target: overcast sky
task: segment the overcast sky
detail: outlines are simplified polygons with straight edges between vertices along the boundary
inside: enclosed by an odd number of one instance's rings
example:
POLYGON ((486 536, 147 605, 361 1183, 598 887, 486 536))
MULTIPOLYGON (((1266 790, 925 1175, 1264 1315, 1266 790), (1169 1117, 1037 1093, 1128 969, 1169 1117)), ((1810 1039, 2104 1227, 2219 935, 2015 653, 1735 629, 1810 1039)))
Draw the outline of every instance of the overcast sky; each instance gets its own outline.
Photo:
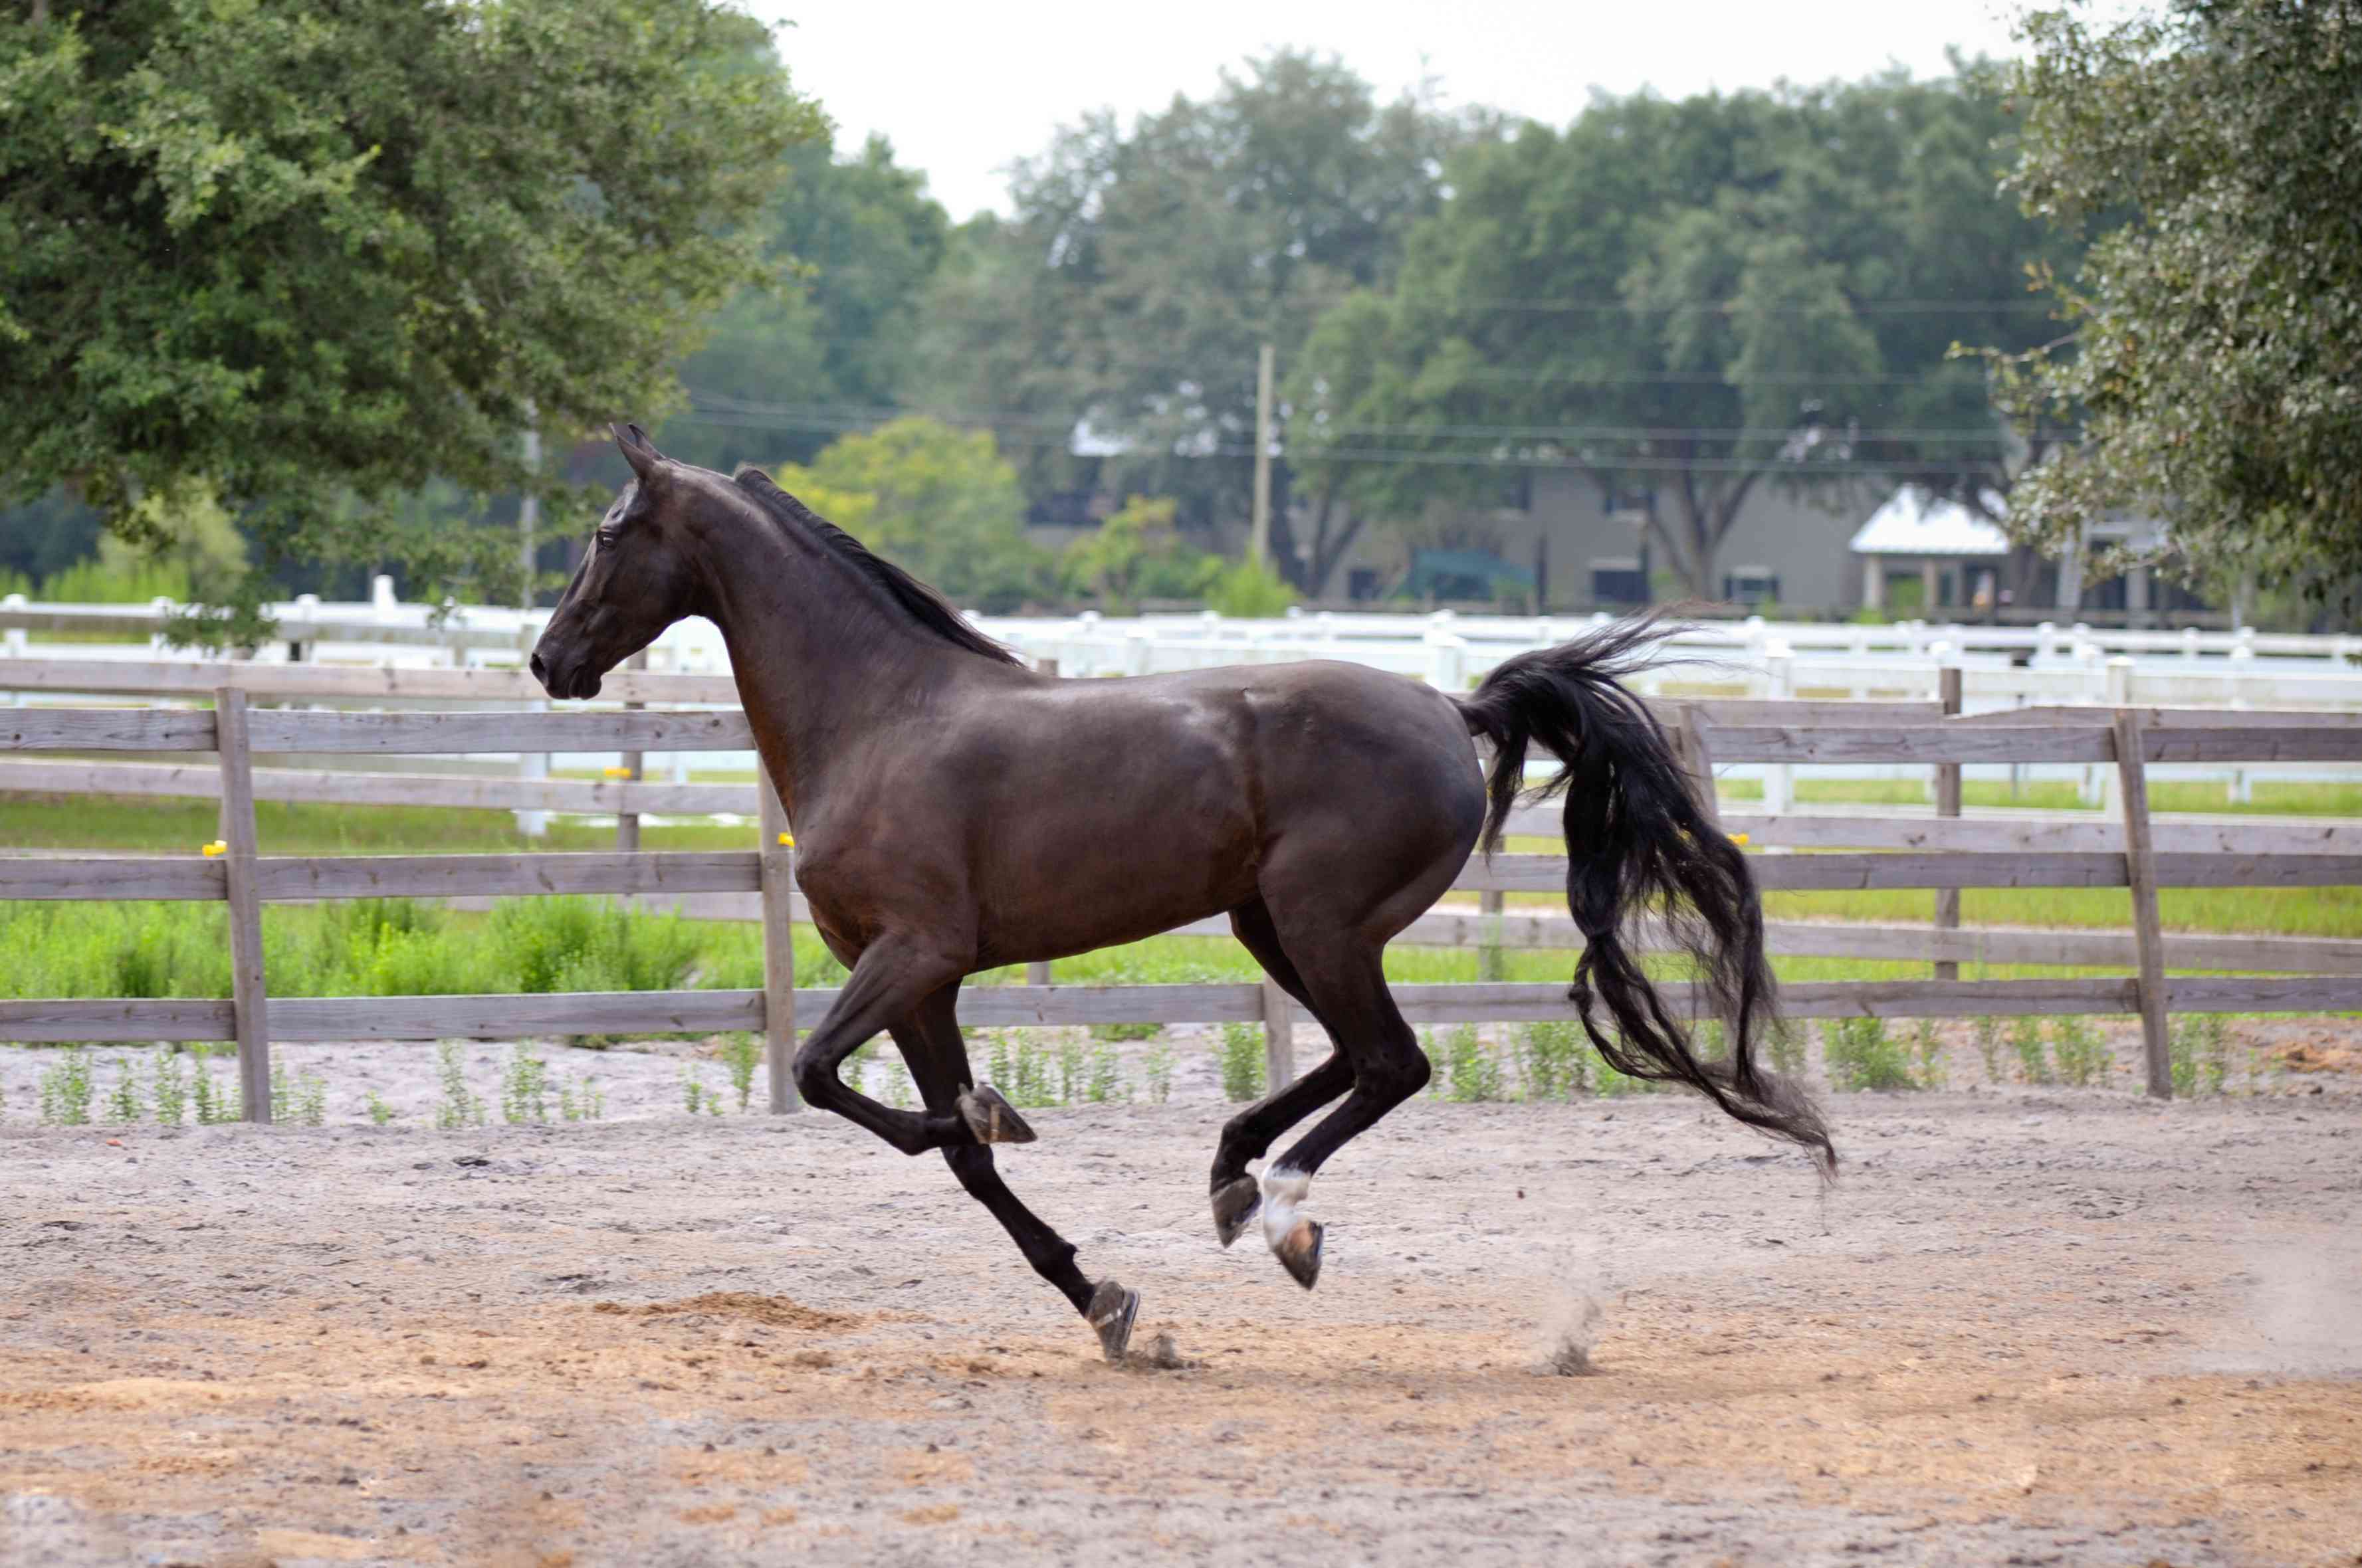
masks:
POLYGON ((1388 97, 1429 73, 1439 78, 1448 104, 1481 104, 1561 125, 1580 111, 1595 86, 1618 95, 1649 87, 1667 95, 1862 75, 1898 62, 1923 76, 1943 71, 1947 45, 1993 54, 2014 53, 2007 23, 2019 7, 2003 0, 1826 0, 1797 7, 1745 0, 1650 0, 1615 5, 1563 0, 1198 0, 1182 5, 1026 0, 1010 6, 746 0, 767 20, 789 24, 779 40, 799 87, 816 94, 839 128, 839 149, 851 150, 874 130, 889 136, 901 162, 927 172, 932 191, 957 220, 987 206, 1006 211, 1005 165, 1044 148, 1055 127, 1091 107, 1111 106, 1125 116, 1211 91, 1222 67, 1285 45, 1336 53, 1388 97))

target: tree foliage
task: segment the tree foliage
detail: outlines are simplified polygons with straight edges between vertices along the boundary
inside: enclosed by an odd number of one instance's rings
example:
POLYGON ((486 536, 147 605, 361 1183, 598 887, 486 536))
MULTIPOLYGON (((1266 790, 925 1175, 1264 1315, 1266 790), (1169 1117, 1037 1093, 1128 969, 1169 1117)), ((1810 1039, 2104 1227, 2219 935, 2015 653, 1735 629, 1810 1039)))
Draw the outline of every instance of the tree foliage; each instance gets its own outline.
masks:
POLYGON ((127 0, 103 6, 12 7, 0 27, 0 379, 21 392, 0 405, 11 499, 69 484, 126 537, 146 539, 139 498, 195 486, 238 509, 263 557, 406 562, 425 586, 513 587, 512 543, 399 511, 395 499, 439 475, 482 493, 556 488, 524 466, 518 433, 535 420, 553 438, 668 400, 669 373, 694 324, 734 287, 762 274, 754 236, 721 230, 767 197, 785 148, 819 132, 818 114, 791 92, 762 27, 705 0, 486 0, 463 5, 384 0, 326 7, 275 0, 127 0))
POLYGON ((1917 82, 1904 77, 1668 101, 1650 96, 1596 101, 1563 132, 1529 125, 1509 140, 1466 148, 1450 167, 1451 201, 1412 232, 1396 287, 1343 302, 1324 319, 1288 381, 1289 453, 1302 482, 1355 510, 1411 517, 1435 502, 1484 503, 1527 466, 1574 467, 1647 515, 1661 560, 1696 594, 1714 594, 1716 554, 1749 494, 1768 482, 1815 489, 1852 480, 1909 478, 1974 497, 2023 462, 1990 404, 1981 367, 1947 359, 1956 339, 2028 345, 2045 334, 2025 269, 2047 253, 2044 231, 1995 192, 2005 116, 1984 71, 1966 69, 1958 79, 1917 82))
POLYGON ((2032 475, 2014 496, 2013 525, 2057 544, 2103 510, 2160 509, 2182 568, 2195 575, 2246 574, 2266 586, 2302 577, 2316 586, 2362 571, 2362 5, 2345 0, 2179 0, 2161 11, 2103 26, 2065 9, 2034 13, 2023 26, 2035 52, 2010 77, 2025 122, 2014 187, 2031 213, 2096 232, 2080 270, 2056 280, 2072 338, 2008 364, 2008 400, 2025 420, 2081 420, 2081 440, 2032 475))
POLYGON ((821 514, 966 606, 997 612, 1018 609, 1046 583, 1046 562, 1023 535, 1024 506, 1014 468, 1000 456, 989 433, 959 431, 923 416, 904 416, 865 433, 844 436, 821 452, 810 466, 782 465, 773 474, 778 483, 821 514))
MULTIPOLYGON (((1418 94, 1382 104, 1366 82, 1332 59, 1283 50, 1247 64, 1202 102, 1184 97, 1125 127, 1110 114, 1092 115, 1062 131, 1044 155, 1021 163, 1012 186, 1013 218, 982 218, 962 228, 929 304, 929 340, 913 403, 966 418, 988 411, 1023 456, 1037 491, 1072 483, 1081 466, 1072 450, 1077 425, 1087 427, 1106 488, 1173 497, 1184 527, 1244 517, 1251 496, 1258 349, 1267 340, 1290 358, 1321 313, 1348 290, 1390 281, 1409 225, 1440 206, 1442 159, 1490 126, 1484 117, 1445 113, 1418 94)), ((1275 551, 1294 570, 1297 552, 1282 503, 1275 506, 1275 551)))
POLYGON ((852 158, 838 159, 825 139, 799 144, 785 156, 781 188, 752 227, 779 276, 743 289, 712 319, 709 337, 679 368, 695 409, 666 420, 656 433, 667 454, 721 471, 766 456, 807 461, 835 435, 871 422, 898 407, 898 392, 909 378, 922 299, 949 242, 949 225, 942 207, 926 194, 923 173, 897 165, 888 142, 874 137, 852 158))

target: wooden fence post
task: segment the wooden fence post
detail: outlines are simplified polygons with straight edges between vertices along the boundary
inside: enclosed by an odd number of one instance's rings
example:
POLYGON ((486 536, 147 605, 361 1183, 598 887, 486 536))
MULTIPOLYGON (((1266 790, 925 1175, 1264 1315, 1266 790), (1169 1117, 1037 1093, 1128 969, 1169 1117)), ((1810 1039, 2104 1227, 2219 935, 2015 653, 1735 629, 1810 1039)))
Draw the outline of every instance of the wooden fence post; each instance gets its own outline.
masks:
POLYGON ((1501 939, 1507 896, 1502 891, 1493 889, 1479 892, 1482 938, 1477 956, 1477 980, 1483 983, 1504 980, 1505 963, 1501 939))
POLYGON ((1296 1076, 1293 1047, 1294 1001, 1283 988, 1266 974, 1261 985, 1266 1056, 1266 1093, 1274 1092, 1293 1081, 1296 1076))
MULTIPOLYGON (((636 812, 620 812, 617 817, 616 850, 620 852, 636 852, 640 848, 640 818, 636 812)), ((635 784, 643 778, 645 765, 645 752, 631 750, 621 754, 625 784, 635 784)), ((647 651, 644 649, 625 661, 626 670, 645 670, 647 666, 647 651)), ((646 704, 635 701, 626 701, 623 706, 626 711, 645 709, 646 704)))
POLYGON ((796 1047, 795 983, 790 895, 794 882, 794 853, 789 823, 766 765, 757 754, 757 795, 761 834, 759 879, 765 968, 765 1023, 768 1110, 775 1114, 799 1110, 801 1103, 792 1078, 792 1061, 796 1047))
MULTIPOLYGON (((1940 817, 1959 817, 1962 809, 1962 768, 1958 762, 1937 764, 1936 771, 1936 813, 1940 817)), ((1962 670, 1957 663, 1948 663, 1939 670, 1939 696, 1946 717, 1958 717, 1962 711, 1962 670)), ((1935 894, 1934 926, 1940 931, 1957 929, 1960 923, 1960 894, 1958 889, 1938 889, 1935 894)), ((1939 959, 1934 963, 1934 979, 1944 981, 1959 980, 1960 968, 1956 960, 1939 959)))
MULTIPOLYGON (((1046 987, 1053 983, 1053 969, 1050 960, 1039 960, 1027 963, 1026 982, 1029 986, 1046 987)), ((1044 657, 1036 660, 1034 666, 1037 673, 1052 679, 1059 678, 1060 663, 1056 658, 1044 657)))
POLYGON ((258 845, 246 693, 233 686, 215 690, 216 744, 222 777, 219 832, 225 845, 224 866, 232 954, 233 1011, 243 1119, 265 1124, 272 1121, 266 992, 256 869, 258 845))
POLYGON ((2120 708, 2114 713, 2114 729, 2124 821, 2127 880, 2130 888, 2138 967, 2137 997, 2142 1021, 2148 1095, 2161 1099, 2171 1099, 2172 1090, 2161 920, 2146 782, 2143 723, 2135 709, 2120 708))

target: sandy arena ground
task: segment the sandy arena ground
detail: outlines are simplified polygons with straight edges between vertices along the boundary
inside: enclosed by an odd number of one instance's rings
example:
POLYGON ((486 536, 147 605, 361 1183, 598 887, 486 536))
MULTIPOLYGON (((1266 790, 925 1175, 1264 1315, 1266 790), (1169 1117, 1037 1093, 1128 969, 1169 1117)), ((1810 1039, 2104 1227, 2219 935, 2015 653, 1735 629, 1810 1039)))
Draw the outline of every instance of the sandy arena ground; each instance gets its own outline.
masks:
MULTIPOLYGON (((1016 1190, 1082 1247, 1085 1266, 1145 1291, 1136 1349, 1171 1333, 1183 1365, 1116 1367, 933 1156, 910 1161, 833 1118, 682 1117, 440 1133, 420 1127, 34 1129, 18 1058, 0 1142, 0 1564, 1045 1563, 2336 1564, 2362 1562, 2362 1094, 2288 1092, 2157 1107, 2120 1091, 1836 1097, 1847 1176, 1825 1197, 1804 1164, 1682 1097, 1543 1106, 1412 1103, 1334 1160, 1312 1196, 1330 1232, 1320 1288, 1301 1293, 1252 1237, 1226 1254, 1212 1240, 1202 1189, 1222 1105, 1207 1096, 1035 1113, 1042 1142, 1000 1156, 1016 1190), (1588 1343, 1594 1376, 1541 1369, 1567 1340, 1588 1343)), ((432 1082, 418 1047, 381 1047, 385 1081, 432 1082)), ((679 1069, 650 1069, 658 1103, 679 1069)))

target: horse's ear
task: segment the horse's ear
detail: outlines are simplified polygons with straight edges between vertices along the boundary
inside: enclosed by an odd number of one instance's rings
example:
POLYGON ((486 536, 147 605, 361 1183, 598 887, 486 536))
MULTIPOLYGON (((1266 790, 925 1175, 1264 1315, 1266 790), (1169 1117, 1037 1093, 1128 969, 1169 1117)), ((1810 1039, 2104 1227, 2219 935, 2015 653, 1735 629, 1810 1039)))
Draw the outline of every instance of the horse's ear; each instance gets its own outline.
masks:
POLYGON ((610 428, 620 450, 637 476, 644 480, 647 479, 655 468, 663 459, 652 444, 644 429, 635 423, 627 423, 618 427, 611 423, 610 428))

